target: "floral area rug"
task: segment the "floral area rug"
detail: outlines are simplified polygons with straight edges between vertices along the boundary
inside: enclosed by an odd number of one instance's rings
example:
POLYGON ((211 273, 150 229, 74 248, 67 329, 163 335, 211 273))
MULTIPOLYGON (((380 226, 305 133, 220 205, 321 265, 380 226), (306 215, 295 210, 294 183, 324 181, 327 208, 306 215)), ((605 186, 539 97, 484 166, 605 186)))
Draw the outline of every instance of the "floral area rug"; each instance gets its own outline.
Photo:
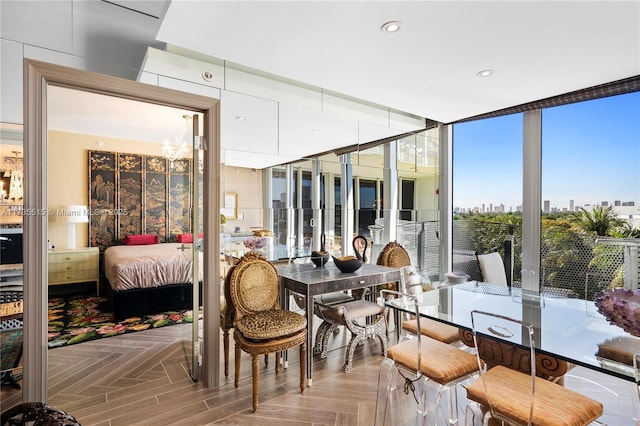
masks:
POLYGON ((66 298, 62 297, 50 298, 48 304, 48 347, 53 348, 117 335, 189 322, 193 322, 193 310, 167 312, 146 316, 129 318, 116 322, 114 315, 110 310, 108 298, 104 297, 71 296, 66 298))

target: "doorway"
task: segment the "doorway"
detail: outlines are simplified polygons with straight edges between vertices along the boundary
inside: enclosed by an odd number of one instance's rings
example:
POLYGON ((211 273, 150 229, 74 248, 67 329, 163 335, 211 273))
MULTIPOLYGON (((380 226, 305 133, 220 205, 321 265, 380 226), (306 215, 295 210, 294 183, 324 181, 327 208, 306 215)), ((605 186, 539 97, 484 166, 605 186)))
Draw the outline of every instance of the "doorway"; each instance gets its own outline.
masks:
MULTIPOLYGON (((25 193, 24 202, 26 211, 48 212, 48 156, 47 103, 50 87, 62 87, 134 101, 190 111, 202 115, 202 133, 209 149, 202 154, 202 209, 189 207, 197 219, 192 223, 202 223, 203 243, 202 263, 203 267, 203 341, 199 341, 196 326, 192 338, 192 349, 195 357, 195 352, 209 354, 203 359, 201 379, 207 387, 216 387, 219 383, 219 355, 217 345, 219 338, 219 317, 213 312, 219 312, 219 279, 212 279, 219 276, 218 252, 219 248, 219 232, 217 215, 206 213, 220 210, 219 178, 216 172, 219 162, 219 143, 218 136, 219 110, 218 100, 98 74, 36 61, 26 60, 25 65, 26 104, 25 131, 25 193)), ((25 272, 24 280, 30 291, 25 292, 24 315, 26 327, 24 331, 24 358, 23 401, 47 401, 47 278, 48 264, 47 239, 49 228, 47 214, 24 216, 25 272), (36 286, 32 283, 46 283, 36 286)), ((191 147, 192 158, 199 158, 199 152, 191 147)), ((199 185, 194 185, 196 192, 199 185)))

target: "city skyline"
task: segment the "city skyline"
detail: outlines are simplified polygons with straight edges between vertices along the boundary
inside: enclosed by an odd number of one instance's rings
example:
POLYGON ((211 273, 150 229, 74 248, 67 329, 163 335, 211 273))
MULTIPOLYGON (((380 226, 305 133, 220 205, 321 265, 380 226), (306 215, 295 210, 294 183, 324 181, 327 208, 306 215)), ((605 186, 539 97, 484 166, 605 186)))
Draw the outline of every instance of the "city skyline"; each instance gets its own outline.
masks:
MULTIPOLYGON (((608 207, 606 206, 625 208, 636 208, 630 210, 636 211, 640 214, 640 205, 634 201, 628 200, 629 201, 615 200, 611 202, 604 200, 598 203, 579 205, 573 200, 568 200, 568 205, 564 206, 557 206, 551 204, 550 200, 542 200, 541 211, 545 213, 556 212, 574 212, 579 210, 579 208, 586 208, 598 206, 608 207)), ((522 212, 522 204, 515 207, 511 206, 507 206, 502 203, 497 204, 491 203, 481 203, 480 205, 471 207, 464 207, 454 205, 453 210, 457 213, 471 212, 490 213, 497 213, 522 212)))
MULTIPOLYGON (((569 207, 569 200, 573 200, 576 206, 596 205, 604 201, 612 203, 618 200, 622 202, 632 201, 640 206, 640 104, 640 91, 617 96, 544 109, 542 113, 542 185, 541 198, 557 208, 569 207)), ((523 135, 523 113, 504 116, 454 125, 453 168, 453 206, 467 209, 491 204, 496 205, 505 204, 505 211, 516 211, 517 206, 522 205, 523 135)))

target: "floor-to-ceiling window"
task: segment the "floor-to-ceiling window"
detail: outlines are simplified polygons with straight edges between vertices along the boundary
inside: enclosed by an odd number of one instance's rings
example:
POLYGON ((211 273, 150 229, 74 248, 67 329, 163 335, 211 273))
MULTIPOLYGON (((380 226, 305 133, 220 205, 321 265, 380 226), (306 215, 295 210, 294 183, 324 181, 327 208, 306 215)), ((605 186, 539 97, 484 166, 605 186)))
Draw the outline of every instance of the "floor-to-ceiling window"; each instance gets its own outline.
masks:
POLYGON ((624 246, 603 243, 604 239, 614 237, 640 237, 640 91, 560 106, 542 110, 542 208, 541 235, 541 280, 544 288, 553 288, 578 297, 593 298, 598 291, 610 286, 624 286, 624 263, 634 262, 638 270, 638 259, 626 258, 624 246))
POLYGON ((356 224, 358 235, 362 235, 369 236, 369 226, 374 225, 376 217, 376 201, 378 197, 377 190, 377 183, 375 180, 365 179, 358 179, 358 193, 359 205, 356 224))
POLYGON ((274 234, 278 239, 278 244, 284 246, 286 245, 287 216, 286 207, 286 173, 285 169, 275 168, 272 171, 272 177, 271 181, 272 189, 272 195, 271 206, 273 210, 273 230, 274 234))
MULTIPOLYGON (((460 272, 464 272, 476 279, 480 279, 475 253, 482 253, 498 251, 504 256, 504 242, 507 235, 516 234, 516 247, 519 247, 522 221, 523 155, 523 114, 513 114, 487 119, 462 123, 454 125, 453 148, 453 207, 454 213, 452 270, 460 272)), ((514 271, 520 271, 520 258, 516 250, 514 271)), ((515 272, 515 280, 519 280, 519 273, 515 272)))

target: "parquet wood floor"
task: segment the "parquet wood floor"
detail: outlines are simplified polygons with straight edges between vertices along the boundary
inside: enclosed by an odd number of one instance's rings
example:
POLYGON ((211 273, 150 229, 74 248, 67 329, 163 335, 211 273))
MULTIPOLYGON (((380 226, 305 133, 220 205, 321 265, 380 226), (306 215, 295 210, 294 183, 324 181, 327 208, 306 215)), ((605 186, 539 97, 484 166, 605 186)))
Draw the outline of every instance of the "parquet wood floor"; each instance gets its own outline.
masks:
MULTIPOLYGON (((249 358, 243 355, 240 387, 235 389, 232 374, 222 387, 211 390, 191 381, 183 339, 192 327, 188 325, 156 329, 49 350, 49 403, 74 415, 84 426, 169 425, 331 425, 373 426, 379 366, 381 361, 379 342, 372 340, 356 349, 353 371, 343 373, 344 350, 348 337, 346 331, 334 336, 328 358, 324 360, 315 359, 313 385, 300 394, 298 385, 299 371, 296 351, 290 351, 289 367, 276 375, 273 370, 274 356, 267 367, 261 360, 260 405, 256 414, 251 411, 252 387, 249 358)), ((634 397, 631 384, 581 369, 574 372, 608 386, 618 392, 618 398, 601 391, 597 396, 605 400, 606 421, 609 425, 634 426, 631 402, 634 397)), ((2 400, 3 410, 19 401, 3 385, 2 400)), ((577 381, 570 386, 585 389, 590 386, 585 382, 577 381)), ((232 353, 230 368, 233 373, 233 358, 232 353)))

